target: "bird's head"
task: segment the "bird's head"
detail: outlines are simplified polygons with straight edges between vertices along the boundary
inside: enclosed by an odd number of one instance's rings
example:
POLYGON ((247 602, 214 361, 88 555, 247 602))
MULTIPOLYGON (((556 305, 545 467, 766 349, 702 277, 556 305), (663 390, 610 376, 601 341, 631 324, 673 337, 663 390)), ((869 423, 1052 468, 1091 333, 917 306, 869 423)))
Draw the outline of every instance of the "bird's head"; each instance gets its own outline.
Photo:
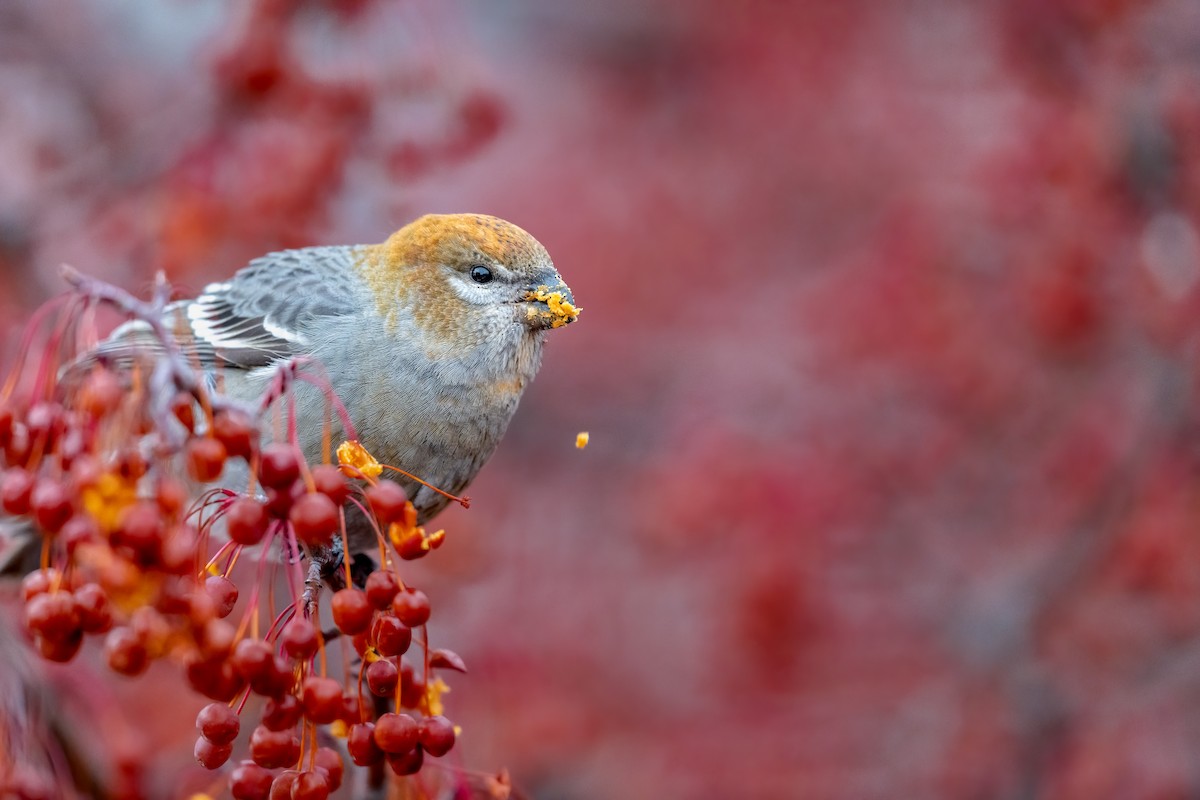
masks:
POLYGON ((558 273, 544 247, 534 237, 516 225, 495 217, 475 214, 425 215, 396 232, 382 244, 366 248, 360 265, 385 317, 394 318, 397 309, 405 309, 416 323, 430 334, 451 339, 516 328, 530 335, 571 323, 580 315, 571 292, 558 273))

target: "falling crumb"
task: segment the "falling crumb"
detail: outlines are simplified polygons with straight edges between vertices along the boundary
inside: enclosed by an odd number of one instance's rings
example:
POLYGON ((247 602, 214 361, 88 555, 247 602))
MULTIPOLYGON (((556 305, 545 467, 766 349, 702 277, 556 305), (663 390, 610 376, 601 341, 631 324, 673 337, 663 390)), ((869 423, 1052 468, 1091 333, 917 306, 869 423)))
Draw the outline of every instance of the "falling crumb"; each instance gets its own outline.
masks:
POLYGON ((579 450, 585 448, 588 444, 590 437, 589 433, 585 431, 577 434, 575 445, 579 450))

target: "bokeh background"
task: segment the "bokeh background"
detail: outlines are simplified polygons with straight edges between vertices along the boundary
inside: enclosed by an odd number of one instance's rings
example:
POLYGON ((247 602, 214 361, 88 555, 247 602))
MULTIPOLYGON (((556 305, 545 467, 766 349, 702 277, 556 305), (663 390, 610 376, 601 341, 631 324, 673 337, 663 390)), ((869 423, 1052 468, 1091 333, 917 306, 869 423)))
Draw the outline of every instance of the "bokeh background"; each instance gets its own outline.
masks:
MULTIPOLYGON (((56 267, 63 262, 142 291, 158 268, 188 292, 273 248, 377 241, 420 212, 481 211, 512 219, 544 241, 586 313, 556 335, 501 449, 472 489, 473 508, 445 513, 449 544, 419 567, 437 612, 434 640, 461 653, 471 669, 446 700, 463 730, 463 763, 486 773, 507 766, 518 786, 537 799, 1195 798, 1200 795, 1200 352, 1200 5, 1192 0, 811 0, 807 2, 252 0, 4 0, 0 5, 0 321, 10 335, 39 302, 61 290, 56 267)), ((196 698, 180 687, 151 724, 135 698, 84 716, 119 753, 156 752, 159 772, 188 771, 196 698)))

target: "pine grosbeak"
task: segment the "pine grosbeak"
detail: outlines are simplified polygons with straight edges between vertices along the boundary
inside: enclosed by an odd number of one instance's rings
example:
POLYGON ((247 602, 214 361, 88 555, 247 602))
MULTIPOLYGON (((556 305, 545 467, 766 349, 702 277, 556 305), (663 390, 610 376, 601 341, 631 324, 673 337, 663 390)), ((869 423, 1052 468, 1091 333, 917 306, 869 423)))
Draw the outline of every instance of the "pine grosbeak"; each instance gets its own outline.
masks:
MULTIPOLYGON (((227 281, 208 285, 198 298, 169 306, 170 322, 185 353, 209 368, 223 394, 248 402, 258 401, 276 375, 276 364, 299 355, 320 361, 334 390, 344 404, 362 445, 381 462, 396 466, 451 494, 460 494, 493 453, 540 361, 546 331, 574 321, 579 311, 544 247, 523 229, 490 215, 456 214, 422 216, 378 245, 318 247, 272 253, 253 261, 227 281)), ((297 384, 294 389, 298 440, 307 460, 320 462, 327 422, 326 395, 312 387, 297 384)), ((154 343, 144 322, 124 324, 91 355, 116 361, 154 343)), ((396 478, 405 486, 423 524, 445 507, 449 498, 411 480, 396 478)), ((376 541, 362 519, 349 519, 352 550, 366 549, 376 541)), ((333 436, 341 434, 335 414, 333 436)))

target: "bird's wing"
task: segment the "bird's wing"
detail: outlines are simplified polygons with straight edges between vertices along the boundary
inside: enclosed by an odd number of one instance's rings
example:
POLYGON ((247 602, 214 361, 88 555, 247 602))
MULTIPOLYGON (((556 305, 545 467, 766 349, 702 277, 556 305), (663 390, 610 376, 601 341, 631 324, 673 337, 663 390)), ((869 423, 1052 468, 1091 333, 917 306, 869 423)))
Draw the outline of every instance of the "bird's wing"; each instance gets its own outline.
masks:
MULTIPOLYGON (((310 322, 317 317, 349 315, 358 309, 351 247, 317 247, 272 253, 252 261, 229 280, 208 285, 197 299, 177 302, 167 307, 164 321, 186 357, 203 366, 219 365, 246 369, 266 365, 307 351, 310 345, 305 332, 310 322)), ((124 324, 86 356, 87 361, 121 365, 161 350, 161 345, 145 322, 135 320, 124 324)))

